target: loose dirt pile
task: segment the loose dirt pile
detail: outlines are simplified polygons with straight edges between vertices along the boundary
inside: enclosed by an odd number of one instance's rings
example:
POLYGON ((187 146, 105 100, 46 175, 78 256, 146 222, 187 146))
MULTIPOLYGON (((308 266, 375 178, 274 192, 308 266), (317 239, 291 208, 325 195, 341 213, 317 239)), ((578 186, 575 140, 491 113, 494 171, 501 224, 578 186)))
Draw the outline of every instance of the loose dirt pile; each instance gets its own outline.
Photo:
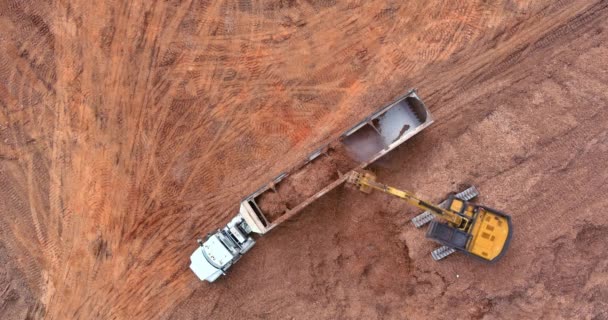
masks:
POLYGON ((344 145, 338 142, 333 144, 323 154, 303 166, 293 170, 291 174, 278 183, 273 190, 268 190, 255 199, 260 208, 271 222, 283 215, 286 211, 294 208, 302 203, 307 199, 311 197, 336 180, 341 176, 354 169, 360 165, 349 152, 344 145))
POLYGON ((356 160, 356 157, 350 152, 347 149, 344 145, 340 144, 336 144, 328 150, 328 154, 336 168, 337 171, 342 175, 356 168, 360 165, 360 162, 356 160))
POLYGON ((272 222, 285 213, 289 209, 285 200, 281 196, 280 194, 272 190, 270 190, 260 195, 256 200, 257 203, 267 219, 272 222))
POLYGON ((338 178, 338 173, 335 165, 331 158, 324 156, 320 156, 312 161, 284 180, 277 186, 277 190, 284 200, 289 208, 293 208, 308 198, 313 195, 338 178))
POLYGON ((294 170, 291 174, 278 183, 275 187, 276 192, 272 189, 260 195, 256 200, 261 209, 270 221, 274 221, 288 210, 294 208, 339 178, 339 176, 351 170, 359 164, 347 155, 347 151, 342 147, 331 148, 326 154, 321 155, 310 162, 299 168, 294 170))
POLYGON ((276 191, 269 190, 260 196, 257 202, 263 212, 267 212, 271 221, 285 212, 285 209, 292 209, 313 195, 338 178, 338 174, 334 163, 328 156, 320 156, 319 157, 300 168, 295 170, 275 186, 276 191))

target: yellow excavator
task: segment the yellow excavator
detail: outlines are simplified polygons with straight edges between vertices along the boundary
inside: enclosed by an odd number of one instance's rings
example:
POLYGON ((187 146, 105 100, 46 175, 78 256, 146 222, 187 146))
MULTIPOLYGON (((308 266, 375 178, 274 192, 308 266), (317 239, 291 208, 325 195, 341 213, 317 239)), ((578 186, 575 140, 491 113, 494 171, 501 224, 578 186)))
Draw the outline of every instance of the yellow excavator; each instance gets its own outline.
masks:
POLYGON ((365 193, 369 193, 374 189, 401 198, 410 204, 427 211, 412 220, 417 227, 426 223, 431 222, 426 236, 443 245, 431 253, 434 260, 440 260, 457 251, 463 252, 487 262, 493 263, 500 259, 506 252, 512 235, 512 229, 511 220, 509 216, 494 209, 468 202, 472 198, 477 195, 477 190, 473 187, 457 195, 452 195, 440 205, 431 204, 416 197, 412 194, 383 184, 376 181, 376 176, 372 173, 367 171, 359 172, 353 171, 346 181, 365 193), (437 216, 441 221, 432 219, 437 216))

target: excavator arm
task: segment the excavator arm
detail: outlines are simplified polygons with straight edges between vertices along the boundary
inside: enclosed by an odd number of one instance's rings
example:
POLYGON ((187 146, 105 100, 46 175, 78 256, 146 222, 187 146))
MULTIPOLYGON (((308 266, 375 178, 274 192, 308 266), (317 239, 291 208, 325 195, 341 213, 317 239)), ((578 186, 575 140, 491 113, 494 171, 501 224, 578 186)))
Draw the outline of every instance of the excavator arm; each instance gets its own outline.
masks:
POLYGON ((452 197, 447 209, 422 200, 408 192, 400 190, 378 182, 373 174, 368 172, 352 172, 346 181, 355 186, 362 192, 369 193, 374 189, 400 198, 413 205, 429 212, 447 222, 432 221, 426 236, 444 245, 433 256, 437 261, 456 250, 467 253, 487 262, 494 262, 501 258, 507 250, 512 234, 511 220, 509 216, 491 208, 478 205, 466 205, 463 200, 452 197))
POLYGON ((373 189, 378 190, 383 192, 400 198, 412 205, 432 213, 436 216, 445 220, 456 226, 460 226, 466 224, 468 220, 450 211, 428 202, 422 200, 418 198, 411 193, 401 190, 392 187, 378 182, 377 183, 373 174, 366 172, 362 173, 353 171, 347 181, 356 186, 363 192, 368 193, 373 189))

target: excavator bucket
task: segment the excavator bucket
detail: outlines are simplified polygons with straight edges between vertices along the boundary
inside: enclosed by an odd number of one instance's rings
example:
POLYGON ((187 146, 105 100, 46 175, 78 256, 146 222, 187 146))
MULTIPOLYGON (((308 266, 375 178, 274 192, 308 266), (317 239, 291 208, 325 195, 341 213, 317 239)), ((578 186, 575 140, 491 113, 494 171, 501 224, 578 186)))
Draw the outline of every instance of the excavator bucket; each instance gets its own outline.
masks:
POLYGON ((364 193, 371 193, 373 190, 373 188, 365 184, 363 184, 359 183, 360 179, 364 178, 371 181, 375 181, 376 180, 376 176, 370 171, 364 170, 366 171, 358 172, 354 171, 350 173, 349 177, 347 179, 347 186, 356 186, 356 188, 360 191, 364 193))

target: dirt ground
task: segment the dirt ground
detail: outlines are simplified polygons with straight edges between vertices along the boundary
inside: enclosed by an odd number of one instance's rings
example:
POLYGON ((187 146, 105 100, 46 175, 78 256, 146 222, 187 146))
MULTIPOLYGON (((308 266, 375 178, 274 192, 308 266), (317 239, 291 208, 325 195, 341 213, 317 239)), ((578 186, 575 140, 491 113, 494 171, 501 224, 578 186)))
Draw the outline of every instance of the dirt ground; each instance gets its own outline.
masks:
POLYGON ((488 318, 608 319, 608 264, 606 248, 608 192, 608 3, 604 1, 244 1, 32 1, 0 0, 0 311, 1 319, 45 318, 50 319, 368 319, 488 318), (481 190, 480 202, 512 214, 515 232, 510 250, 499 264, 488 266, 456 254, 437 264, 429 257, 434 245, 407 221, 418 212, 381 194, 364 195, 339 187, 266 236, 224 278, 213 284, 199 282, 187 267, 198 236, 226 223, 235 212, 238 201, 350 126, 354 121, 412 87, 417 87, 437 122, 371 167, 381 180, 435 201, 471 183, 481 190))

